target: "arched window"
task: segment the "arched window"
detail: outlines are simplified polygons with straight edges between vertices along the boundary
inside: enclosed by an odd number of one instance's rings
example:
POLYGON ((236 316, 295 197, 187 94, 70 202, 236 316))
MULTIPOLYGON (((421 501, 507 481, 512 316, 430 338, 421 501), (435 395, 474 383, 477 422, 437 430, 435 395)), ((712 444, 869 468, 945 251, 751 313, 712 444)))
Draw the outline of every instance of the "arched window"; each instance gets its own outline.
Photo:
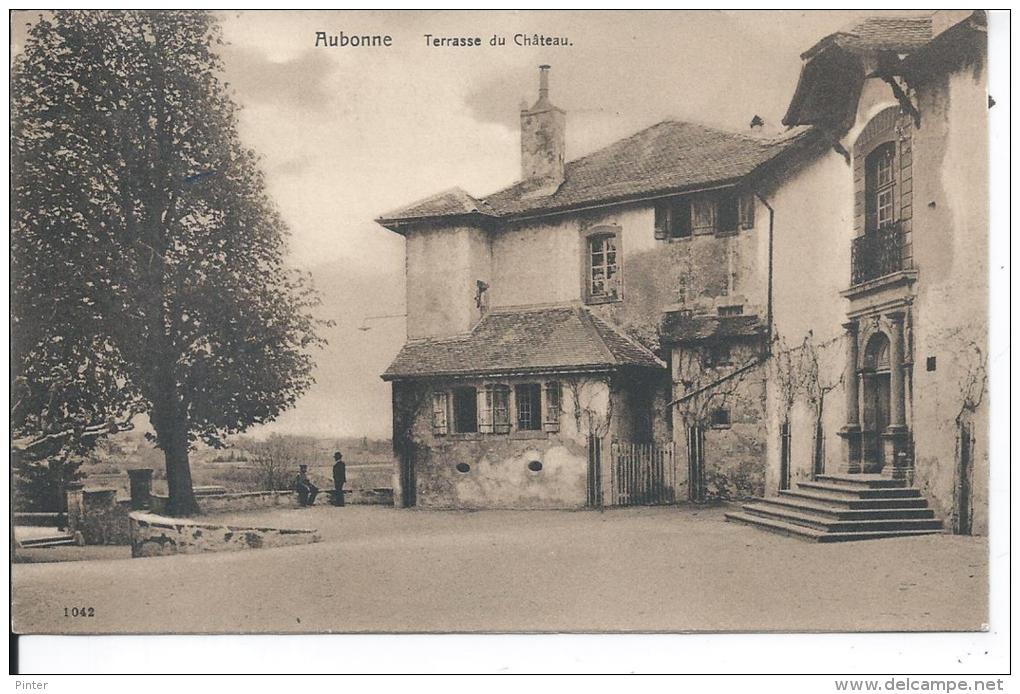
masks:
POLYGON ((891 225, 896 221, 895 188, 896 184, 895 167, 895 143, 890 141, 878 145, 867 157, 865 163, 865 203, 866 207, 865 232, 871 233, 891 225))

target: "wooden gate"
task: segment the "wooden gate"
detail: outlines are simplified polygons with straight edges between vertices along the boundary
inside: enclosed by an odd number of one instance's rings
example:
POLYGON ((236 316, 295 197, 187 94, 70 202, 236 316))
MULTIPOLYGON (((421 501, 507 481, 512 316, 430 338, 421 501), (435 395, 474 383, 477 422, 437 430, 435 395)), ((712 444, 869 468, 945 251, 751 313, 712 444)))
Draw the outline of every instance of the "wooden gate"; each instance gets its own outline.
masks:
POLYGON ((595 436, 588 436, 588 469, 586 494, 588 507, 601 509, 604 505, 602 463, 603 440, 595 436))
POLYGON ((641 444, 613 441, 610 447, 608 489, 603 488, 608 497, 606 503, 611 506, 659 505, 675 503, 677 481, 675 447, 672 442, 665 444, 641 444))
POLYGON ((706 498, 705 462, 705 443, 704 428, 700 426, 689 426, 686 431, 687 437, 688 470, 689 500, 696 502, 703 502, 706 498))

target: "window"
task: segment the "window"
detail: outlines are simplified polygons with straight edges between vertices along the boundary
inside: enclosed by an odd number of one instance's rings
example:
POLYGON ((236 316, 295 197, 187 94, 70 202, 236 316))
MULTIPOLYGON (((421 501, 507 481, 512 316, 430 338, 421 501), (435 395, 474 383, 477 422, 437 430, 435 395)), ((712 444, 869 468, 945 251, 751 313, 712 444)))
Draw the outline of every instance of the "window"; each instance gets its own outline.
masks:
POLYGON ((717 210, 717 231, 721 233, 734 232, 743 229, 754 228, 754 198, 752 194, 735 191, 729 191, 719 198, 717 210))
POLYGON ((749 229, 754 227, 754 194, 735 191, 729 191, 717 197, 703 196, 692 199, 669 200, 658 203, 655 208, 655 239, 688 238, 694 233, 731 233, 741 229, 749 229))
POLYGON ((456 433, 473 433, 478 431, 477 393, 475 387, 461 387, 453 390, 453 411, 454 429, 456 433))
POLYGON ((729 428, 731 423, 729 409, 720 407, 712 410, 710 416, 711 426, 714 428, 729 428))
POLYGON ((448 433, 448 400, 446 392, 435 392, 433 395, 433 410, 432 415, 433 433, 437 435, 444 435, 448 433))
POLYGON ((520 384, 515 387, 515 393, 517 424, 517 430, 541 430, 541 388, 539 384, 520 384))
POLYGON ((719 317, 735 316, 743 315, 743 305, 730 305, 728 306, 719 306, 717 310, 719 317))
POLYGON ((865 228, 866 232, 873 232, 895 223, 895 142, 887 142, 874 149, 865 160, 865 198, 866 212, 865 228))
POLYGON ((547 431, 558 431, 561 412, 561 403, 562 397, 561 384, 558 382, 547 382, 545 386, 545 405, 544 428, 547 431))
POLYGON ((691 213, 690 202, 686 199, 669 200, 658 203, 655 208, 655 238, 659 239, 674 238, 686 238, 691 236, 691 213))
POLYGON ((615 234, 599 234, 589 238, 588 244, 589 252, 589 268, 588 287, 590 299, 598 301, 616 301, 619 297, 619 263, 617 247, 617 238, 615 234))

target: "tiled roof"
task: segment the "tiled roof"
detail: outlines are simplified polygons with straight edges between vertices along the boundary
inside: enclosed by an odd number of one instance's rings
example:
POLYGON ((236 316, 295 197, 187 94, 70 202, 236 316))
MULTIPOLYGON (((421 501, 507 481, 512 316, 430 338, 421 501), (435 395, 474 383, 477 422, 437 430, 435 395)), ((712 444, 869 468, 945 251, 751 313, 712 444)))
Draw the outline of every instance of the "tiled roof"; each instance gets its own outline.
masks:
POLYGON ((477 200, 460 188, 452 188, 383 215, 377 222, 388 222, 417 219, 443 217, 471 215, 479 215, 492 216, 492 211, 482 202, 477 200))
POLYGON ((481 375, 495 373, 534 372, 558 370, 606 370, 624 366, 634 366, 661 369, 666 367, 654 354, 593 315, 586 308, 575 306, 561 306, 550 308, 496 309, 487 314, 468 335, 449 338, 407 342, 382 377, 386 380, 447 375, 481 375))
POLYGON ((865 65, 860 56, 881 52, 909 55, 922 49, 931 42, 934 34, 932 14, 905 17, 869 17, 842 31, 828 35, 801 55, 804 61, 798 83, 782 122, 788 126, 821 125, 830 128, 848 127, 855 114, 861 86, 866 78, 865 65))
POLYGON ((502 216, 566 209, 592 203, 610 201, 734 182, 742 178, 795 144, 806 131, 802 129, 780 138, 766 139, 728 132, 687 122, 664 121, 589 155, 566 164, 563 183, 553 195, 532 197, 528 195, 532 182, 521 182, 485 198, 485 202, 502 216))
POLYGON ((661 323, 661 340, 666 343, 696 342, 709 339, 733 337, 754 337, 764 334, 765 327, 756 315, 724 316, 707 315, 703 316, 693 316, 681 310, 664 313, 661 323))
POLYGON ((864 19, 845 30, 831 34, 822 39, 802 55, 803 59, 808 59, 825 47, 832 44, 855 52, 892 51, 903 53, 915 50, 925 45, 932 37, 932 20, 930 16, 888 17, 877 16, 864 19))
MULTIPOLYGON (((465 213, 473 202, 477 212, 504 218, 556 212, 598 203, 622 201, 649 196, 735 183, 804 140, 809 128, 796 128, 777 138, 765 139, 678 121, 664 121, 584 157, 567 163, 562 185, 551 195, 534 195, 536 186, 544 186, 545 182, 532 180, 522 181, 478 201, 456 188, 461 205, 437 204, 430 199, 384 215, 378 221, 385 225, 417 218, 465 213), (448 207, 461 208, 455 212, 447 212, 448 207)), ((435 198, 451 195, 452 191, 435 198)))

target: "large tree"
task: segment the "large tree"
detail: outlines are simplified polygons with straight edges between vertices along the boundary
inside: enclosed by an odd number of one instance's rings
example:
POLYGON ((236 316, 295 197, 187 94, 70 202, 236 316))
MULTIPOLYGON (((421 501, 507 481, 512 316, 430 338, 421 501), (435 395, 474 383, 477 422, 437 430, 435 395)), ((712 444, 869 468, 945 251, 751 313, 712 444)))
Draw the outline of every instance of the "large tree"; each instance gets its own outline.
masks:
POLYGON ((23 51, 14 60, 12 82, 13 223, 12 228, 12 424, 23 451, 87 446, 99 436, 127 425, 141 411, 148 415, 157 445, 164 452, 172 513, 183 515, 195 511, 188 452, 199 439, 215 446, 227 435, 274 418, 312 384, 310 350, 321 342, 312 309, 317 301, 308 276, 286 267, 286 226, 267 193, 256 153, 242 145, 237 129, 237 108, 230 95, 215 48, 223 42, 214 16, 201 11, 60 11, 32 21, 23 51))

